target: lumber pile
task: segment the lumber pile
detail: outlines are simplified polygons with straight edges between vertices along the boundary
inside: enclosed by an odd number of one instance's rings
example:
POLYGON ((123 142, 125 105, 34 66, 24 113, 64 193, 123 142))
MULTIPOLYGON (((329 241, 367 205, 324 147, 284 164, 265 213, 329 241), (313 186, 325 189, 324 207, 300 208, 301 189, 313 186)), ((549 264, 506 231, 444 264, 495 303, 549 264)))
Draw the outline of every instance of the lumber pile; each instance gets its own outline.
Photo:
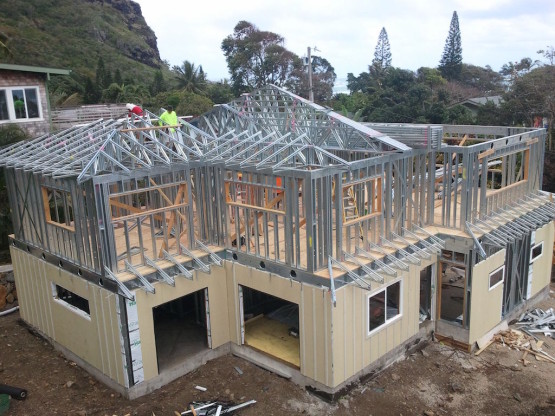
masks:
POLYGON ((476 353, 477 355, 487 348, 492 343, 496 342, 503 345, 518 351, 523 351, 523 356, 520 361, 526 366, 531 362, 526 359, 529 355, 535 357, 537 361, 546 361, 555 364, 555 358, 543 350, 543 341, 536 341, 533 336, 531 336, 519 330, 513 329, 508 329, 508 330, 500 332, 493 337, 492 342, 487 344, 487 345, 476 353))

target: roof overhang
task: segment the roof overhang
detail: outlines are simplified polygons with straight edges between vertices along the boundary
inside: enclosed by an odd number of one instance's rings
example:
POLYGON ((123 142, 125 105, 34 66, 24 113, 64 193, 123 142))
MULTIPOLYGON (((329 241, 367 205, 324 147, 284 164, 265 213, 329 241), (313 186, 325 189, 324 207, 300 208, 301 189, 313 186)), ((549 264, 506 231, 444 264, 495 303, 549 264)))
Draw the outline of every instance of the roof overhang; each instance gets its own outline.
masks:
POLYGON ((42 67, 22 65, 6 64, 0 63, 0 69, 15 71, 26 72, 41 73, 47 75, 47 79, 50 79, 50 75, 69 75, 71 72, 71 70, 55 68, 42 67))

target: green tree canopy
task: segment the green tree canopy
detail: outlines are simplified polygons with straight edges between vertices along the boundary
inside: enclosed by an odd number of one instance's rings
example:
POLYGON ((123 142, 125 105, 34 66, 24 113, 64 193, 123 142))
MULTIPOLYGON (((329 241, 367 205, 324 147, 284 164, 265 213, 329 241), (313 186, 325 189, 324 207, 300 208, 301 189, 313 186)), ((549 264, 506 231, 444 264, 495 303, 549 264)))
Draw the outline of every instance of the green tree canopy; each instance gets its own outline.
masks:
POLYGON ((295 83, 292 78, 302 65, 300 58, 295 54, 289 51, 283 46, 284 38, 276 33, 260 30, 254 25, 246 21, 241 21, 234 27, 234 32, 223 40, 221 47, 226 59, 235 95, 269 84, 274 84, 280 86, 288 86, 295 83))

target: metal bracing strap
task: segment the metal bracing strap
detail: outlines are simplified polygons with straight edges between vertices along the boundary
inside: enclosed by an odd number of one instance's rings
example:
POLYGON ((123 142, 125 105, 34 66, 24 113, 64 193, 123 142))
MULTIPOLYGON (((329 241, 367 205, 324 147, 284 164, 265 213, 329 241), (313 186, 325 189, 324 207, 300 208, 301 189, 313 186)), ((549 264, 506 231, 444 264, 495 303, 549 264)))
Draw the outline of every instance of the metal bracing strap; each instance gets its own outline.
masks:
POLYGON ((356 264, 366 273, 367 277, 376 282, 379 283, 383 284, 384 282, 384 278, 368 266, 364 264, 354 256, 347 252, 343 251, 345 258, 352 262, 356 264))
POLYGON ((120 281, 117 277, 108 267, 104 265, 104 269, 106 272, 109 279, 114 281, 118 286, 122 293, 123 294, 121 295, 130 300, 134 300, 135 298, 134 296, 124 284, 124 283, 120 281))
POLYGON ((409 230, 405 228, 401 228, 403 232, 408 235, 412 238, 417 239, 419 243, 420 243, 424 246, 424 250, 428 251, 431 254, 439 254, 441 251, 441 247, 436 243, 431 243, 409 230))
POLYGON ((381 270, 385 273, 392 276, 397 276, 397 272, 391 267, 370 253, 363 249, 359 247, 355 247, 355 253, 360 254, 372 260, 379 268, 379 270, 381 270))
POLYGON ((139 280, 143 286, 141 288, 145 290, 146 292, 155 293, 155 289, 141 273, 126 260, 124 262, 127 270, 135 275, 139 280))
POLYGON ((430 259, 431 257, 430 253, 429 253, 424 249, 417 246, 417 245, 410 242, 403 237, 393 232, 392 233, 392 234, 395 238, 408 245, 413 251, 416 254, 422 258, 426 259, 430 259))
POLYGON ((165 250, 161 250, 164 256, 164 258, 173 263, 178 269, 182 275, 191 280, 193 280, 193 276, 192 272, 184 267, 175 257, 165 250))
POLYGON ((335 308, 336 305, 336 296, 334 280, 332 264, 332 260, 331 256, 329 257, 328 258, 328 270, 330 279, 330 283, 331 301, 335 308))
POLYGON ((409 262, 420 265, 420 261, 417 257, 403 249, 387 239, 382 236, 381 239, 383 242, 392 248, 395 249, 405 257, 409 262))
POLYGON ((170 276, 162 269, 157 265, 155 261, 146 256, 144 256, 146 263, 150 266, 157 270, 158 273, 164 282, 172 286, 175 286, 175 282, 174 278, 170 276))
POLYGON ((445 248, 445 241, 434 235, 430 233, 424 229, 420 227, 415 224, 413 224, 413 228, 417 231, 426 235, 435 243, 439 245, 441 248, 445 248))
POLYGON ((481 244, 475 235, 471 230, 472 224, 467 221, 466 224, 466 228, 468 232, 471 236, 474 241, 474 244, 478 251, 481 257, 481 258, 485 259, 487 257, 486 253, 481 244))
POLYGON ((370 284, 365 281, 358 275, 344 266, 342 263, 338 261, 334 258, 330 256, 329 258, 331 259, 332 265, 337 267, 344 271, 353 281, 355 283, 360 287, 367 290, 370 290, 371 288, 370 284))
POLYGON ((215 264, 221 267, 223 267, 222 261, 223 261, 221 257, 220 257, 200 241, 196 239, 196 243, 197 247, 208 254, 213 262, 215 264))
POLYGON ((410 266, 399 259, 395 256, 386 252, 383 248, 378 245, 371 242, 368 242, 368 244, 369 248, 375 251, 377 251, 386 256, 386 258, 390 260, 391 261, 393 266, 403 270, 408 270, 410 266))
POLYGON ((196 264, 197 264, 202 271, 206 273, 210 273, 210 267, 203 262, 195 255, 182 244, 180 242, 180 247, 182 252, 193 259, 196 264))

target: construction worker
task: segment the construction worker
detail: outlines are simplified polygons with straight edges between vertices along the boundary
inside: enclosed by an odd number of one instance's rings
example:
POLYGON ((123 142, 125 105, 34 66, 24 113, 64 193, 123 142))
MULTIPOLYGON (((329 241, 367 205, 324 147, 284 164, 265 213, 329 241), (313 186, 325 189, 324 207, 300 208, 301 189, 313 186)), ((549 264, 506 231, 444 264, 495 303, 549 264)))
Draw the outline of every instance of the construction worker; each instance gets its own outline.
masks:
POLYGON ((131 103, 127 103, 126 106, 129 112, 128 115, 130 118, 132 114, 135 114, 137 116, 143 116, 143 111, 141 107, 133 104, 131 103))
MULTIPOLYGON (((172 126, 176 126, 179 124, 177 116, 171 105, 167 105, 167 110, 158 118, 160 119, 159 123, 161 126, 164 124, 172 126)), ((175 130, 175 128, 171 128, 169 130, 171 138, 178 139, 175 130)))

